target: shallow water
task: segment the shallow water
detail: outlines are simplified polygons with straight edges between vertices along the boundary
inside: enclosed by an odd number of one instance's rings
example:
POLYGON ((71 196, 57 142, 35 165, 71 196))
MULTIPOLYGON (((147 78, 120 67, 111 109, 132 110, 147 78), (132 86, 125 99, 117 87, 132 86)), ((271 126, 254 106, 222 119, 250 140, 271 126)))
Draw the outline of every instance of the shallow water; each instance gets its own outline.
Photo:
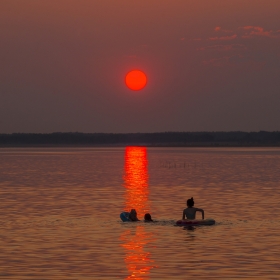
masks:
POLYGON ((185 279, 189 278, 204 279, 280 279, 280 269, 279 257, 280 251, 280 148, 145 148, 129 147, 127 148, 80 148, 37 148, 0 149, 0 279, 185 279), (186 199, 194 197, 195 205, 204 209, 206 218, 213 218, 217 221, 215 226, 203 226, 190 229, 174 226, 176 220, 181 219, 186 199), (140 220, 146 211, 151 214, 156 223, 123 223, 119 218, 120 212, 136 207, 140 220))

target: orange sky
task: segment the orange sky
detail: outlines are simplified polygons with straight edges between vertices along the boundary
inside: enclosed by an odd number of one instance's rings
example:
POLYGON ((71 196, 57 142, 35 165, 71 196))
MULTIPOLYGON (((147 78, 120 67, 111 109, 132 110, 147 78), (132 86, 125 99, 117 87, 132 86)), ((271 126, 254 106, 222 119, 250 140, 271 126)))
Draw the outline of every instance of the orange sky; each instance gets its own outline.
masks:
POLYGON ((236 0, 232 1, 216 0, 203 0, 199 1, 179 0, 122 1, 108 0, 97 1, 87 0, 59 0, 55 1, 41 0, 2 0, 0 6, 0 34, 1 38, 0 69, 0 120, 0 133, 72 131, 89 132, 126 132, 242 130, 251 131, 280 129, 279 91, 280 53, 280 0, 236 0), (140 92, 132 92, 125 86, 124 77, 127 72, 135 68, 143 70, 148 76, 148 85, 140 92))

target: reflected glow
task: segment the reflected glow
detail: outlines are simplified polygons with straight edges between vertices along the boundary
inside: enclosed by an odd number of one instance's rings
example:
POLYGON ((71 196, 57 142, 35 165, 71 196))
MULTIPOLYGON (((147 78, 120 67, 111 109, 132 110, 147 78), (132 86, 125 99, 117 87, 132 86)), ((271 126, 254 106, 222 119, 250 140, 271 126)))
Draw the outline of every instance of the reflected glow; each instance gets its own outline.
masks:
POLYGON ((141 221, 143 218, 145 213, 149 212, 148 199, 148 195, 149 191, 148 186, 148 170, 147 149, 144 147, 126 147, 125 154, 125 172, 124 179, 126 191, 125 194, 125 207, 124 211, 129 211, 133 208, 135 208, 138 214, 138 217, 141 221))
POLYGON ((124 279, 135 279, 139 280, 144 279, 149 279, 149 273, 151 269, 155 267, 154 262, 151 258, 151 253, 147 251, 147 245, 153 241, 153 233, 149 232, 146 232, 143 226, 136 226, 136 230, 128 230, 124 231, 120 238, 123 242, 122 247, 124 247, 126 251, 125 261, 128 271, 130 275, 124 279))
MULTIPOLYGON (((148 185, 148 169, 147 150, 143 147, 127 147, 125 151, 125 172, 124 176, 125 188, 125 204, 124 211, 130 211, 130 209, 135 208, 138 214, 138 219, 143 220, 145 213, 149 212, 148 197, 149 192, 148 185)), ((152 232, 146 232, 144 226, 139 221, 138 224, 132 225, 131 229, 124 231, 120 238, 123 242, 122 246, 126 252, 125 261, 129 274, 129 276, 125 279, 148 279, 150 270, 155 267, 151 258, 151 254, 147 250, 148 244, 154 240, 152 232)))

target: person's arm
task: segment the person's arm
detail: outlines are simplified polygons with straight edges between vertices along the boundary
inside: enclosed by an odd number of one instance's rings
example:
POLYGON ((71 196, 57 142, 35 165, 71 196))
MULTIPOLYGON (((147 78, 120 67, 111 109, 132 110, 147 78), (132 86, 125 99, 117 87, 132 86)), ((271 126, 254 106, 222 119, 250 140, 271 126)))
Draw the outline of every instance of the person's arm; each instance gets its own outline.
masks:
POLYGON ((204 219, 204 210, 202 209, 197 208, 196 211, 198 211, 202 213, 202 219, 204 219))
POLYGON ((182 220, 186 219, 185 218, 185 209, 183 212, 182 220))

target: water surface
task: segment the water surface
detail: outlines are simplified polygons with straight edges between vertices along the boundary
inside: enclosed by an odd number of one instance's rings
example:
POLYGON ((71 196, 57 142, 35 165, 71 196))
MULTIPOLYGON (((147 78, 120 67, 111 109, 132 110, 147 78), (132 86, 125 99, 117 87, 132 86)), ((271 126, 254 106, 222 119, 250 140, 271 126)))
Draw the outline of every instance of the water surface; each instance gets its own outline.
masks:
POLYGON ((126 148, 34 148, 0 149, 0 279, 198 279, 279 279, 280 271, 279 257, 280 251, 280 187, 280 148, 150 148, 128 147, 126 148), (204 209, 206 218, 214 218, 217 223, 213 226, 196 227, 192 230, 174 226, 175 221, 181 218, 186 199, 194 197, 195 205, 204 209), (148 211, 157 222, 152 224, 140 223, 122 223, 119 218, 120 212, 136 207, 140 219, 148 211))

